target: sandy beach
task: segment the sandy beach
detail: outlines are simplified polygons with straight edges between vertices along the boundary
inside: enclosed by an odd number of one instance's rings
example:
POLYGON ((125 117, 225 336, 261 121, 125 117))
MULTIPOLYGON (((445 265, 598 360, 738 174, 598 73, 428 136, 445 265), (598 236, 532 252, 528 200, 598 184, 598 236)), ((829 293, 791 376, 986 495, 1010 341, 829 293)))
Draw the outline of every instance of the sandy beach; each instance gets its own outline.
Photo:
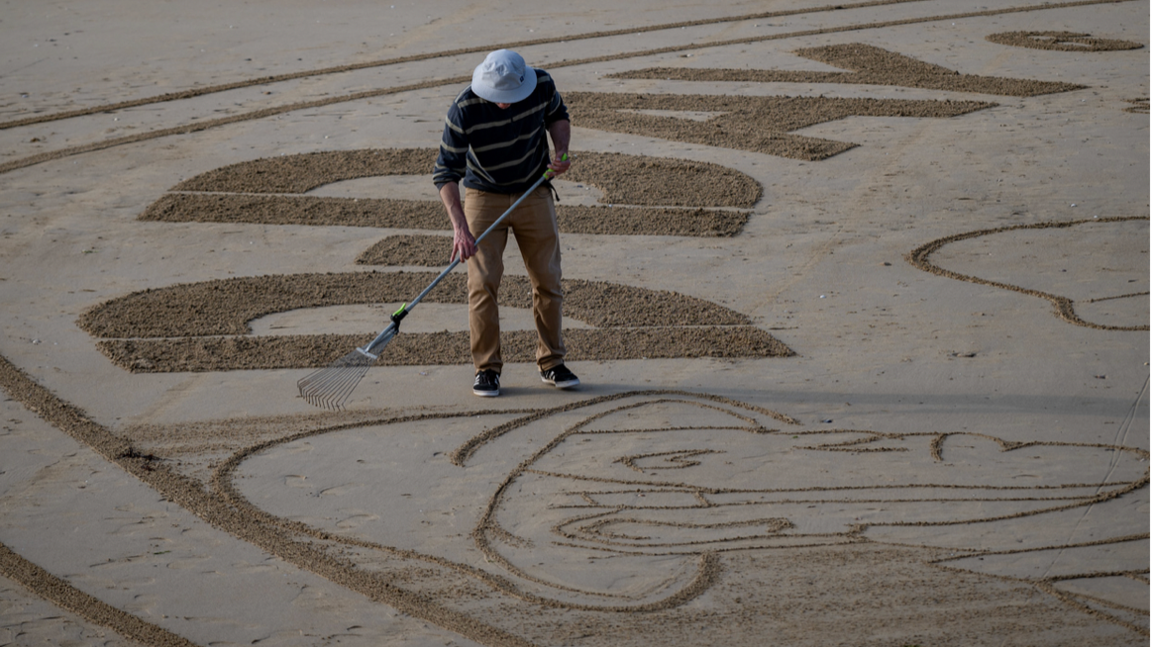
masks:
POLYGON ((349 2, 150 3, 132 0, 6 5, 0 25, 0 645, 795 646, 1147 645, 1149 637, 1149 4, 1146 0, 1043 2, 1023 0, 724 1, 703 3, 349 2), (530 285, 513 241, 500 297, 505 360, 501 398, 473 397, 464 267, 456 269, 414 310, 340 411, 316 408, 299 396, 297 381, 369 340, 447 264, 452 233, 431 178, 447 107, 488 51, 509 47, 552 75, 571 113, 573 166, 555 185, 563 255, 567 360, 583 384, 568 391, 542 384, 535 367, 530 285))

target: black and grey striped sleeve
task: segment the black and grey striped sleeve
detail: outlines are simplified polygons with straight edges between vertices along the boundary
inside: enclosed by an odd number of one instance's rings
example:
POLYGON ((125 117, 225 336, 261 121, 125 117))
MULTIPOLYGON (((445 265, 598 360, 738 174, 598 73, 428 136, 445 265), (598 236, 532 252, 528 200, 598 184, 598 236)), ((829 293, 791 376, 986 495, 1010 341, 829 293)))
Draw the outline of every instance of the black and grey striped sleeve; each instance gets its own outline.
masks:
POLYGON ((438 188, 444 184, 459 182, 465 176, 469 146, 467 135, 463 121, 464 107, 462 103, 481 100, 466 90, 459 95, 450 107, 446 116, 439 153, 433 172, 433 181, 438 188))

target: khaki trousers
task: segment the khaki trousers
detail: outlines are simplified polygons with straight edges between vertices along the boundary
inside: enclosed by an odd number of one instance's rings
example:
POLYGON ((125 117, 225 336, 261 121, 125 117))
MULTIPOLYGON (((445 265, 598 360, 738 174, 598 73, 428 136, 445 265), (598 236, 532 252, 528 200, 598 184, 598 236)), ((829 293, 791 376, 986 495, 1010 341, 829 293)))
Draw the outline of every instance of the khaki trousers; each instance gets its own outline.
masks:
MULTIPOLYGON (((530 195, 494 230, 478 246, 476 254, 467 261, 470 337, 474 365, 477 371, 490 369, 500 374, 503 363, 500 351, 500 324, 497 300, 498 289, 504 270, 503 257, 510 229, 516 238, 532 287, 533 315, 538 336, 536 358, 539 369, 546 370, 561 364, 565 355, 561 329, 562 319, 561 260, 558 229, 551 191, 546 187, 541 187, 530 195)), ((464 211, 471 233, 478 237, 510 207, 520 194, 500 194, 465 188, 464 211)))

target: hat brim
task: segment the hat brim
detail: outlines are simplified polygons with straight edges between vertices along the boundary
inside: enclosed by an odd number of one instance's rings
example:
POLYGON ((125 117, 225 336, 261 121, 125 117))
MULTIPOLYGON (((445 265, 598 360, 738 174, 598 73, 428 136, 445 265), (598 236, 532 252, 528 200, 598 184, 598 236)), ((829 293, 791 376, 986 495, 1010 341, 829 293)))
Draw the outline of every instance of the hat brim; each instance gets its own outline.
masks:
POLYGON ((524 100, 535 90, 537 83, 537 75, 535 69, 525 66, 525 78, 520 87, 514 90, 500 90, 485 86, 482 82, 482 66, 477 66, 473 74, 471 88, 474 94, 491 102, 512 104, 524 100))

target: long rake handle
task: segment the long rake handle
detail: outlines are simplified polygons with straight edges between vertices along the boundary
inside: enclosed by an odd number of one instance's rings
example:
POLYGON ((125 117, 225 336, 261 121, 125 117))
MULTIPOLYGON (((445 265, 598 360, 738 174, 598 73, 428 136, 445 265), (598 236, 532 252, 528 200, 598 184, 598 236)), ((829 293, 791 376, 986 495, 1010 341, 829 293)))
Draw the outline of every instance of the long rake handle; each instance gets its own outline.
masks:
MULTIPOLYGON (((456 257, 421 293, 410 302, 402 306, 392 317, 394 323, 381 332, 378 336, 360 350, 365 353, 370 354, 372 349, 383 340, 395 334, 394 326, 398 326, 398 321, 404 317, 409 312, 456 267, 461 263, 462 258, 456 257)), ((545 180, 549 179, 551 171, 546 171, 495 221, 474 241, 477 245, 515 210, 521 202, 537 189, 545 180)), ((565 154, 562 159, 568 159, 565 154)))

